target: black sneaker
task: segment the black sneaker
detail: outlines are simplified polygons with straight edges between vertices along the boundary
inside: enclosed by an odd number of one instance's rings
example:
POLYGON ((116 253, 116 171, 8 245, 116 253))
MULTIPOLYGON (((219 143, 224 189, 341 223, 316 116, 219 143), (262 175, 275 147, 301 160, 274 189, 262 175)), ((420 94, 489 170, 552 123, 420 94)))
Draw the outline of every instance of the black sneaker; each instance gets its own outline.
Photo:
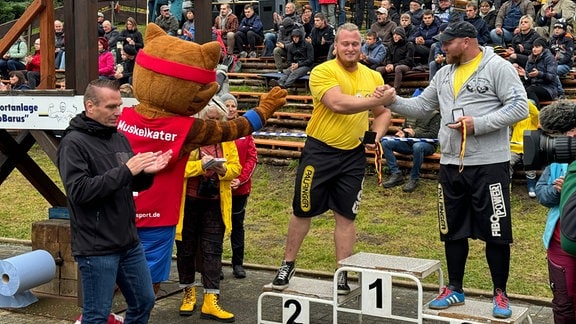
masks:
POLYGON ((233 274, 235 278, 240 279, 244 278, 246 277, 246 273, 242 265, 233 265, 233 274))
POLYGON ((347 271, 343 271, 338 274, 337 281, 337 294, 340 295, 346 295, 350 293, 350 288, 347 282, 347 271))
POLYGON ((411 179, 403 186, 402 190, 405 192, 412 192, 417 188, 419 179, 411 179))
POLYGON ((272 288, 278 290, 283 290, 288 287, 289 281, 295 273, 295 263, 291 262, 283 261, 281 266, 278 270, 277 274, 272 283, 272 288))
POLYGON ((278 80, 274 79, 273 79, 269 81, 269 86, 272 87, 279 86, 279 84, 278 80))
POLYGON ((398 186, 404 183, 404 178, 401 173, 394 173, 396 174, 392 174, 387 181, 382 184, 383 187, 386 188, 391 188, 397 186, 398 186))

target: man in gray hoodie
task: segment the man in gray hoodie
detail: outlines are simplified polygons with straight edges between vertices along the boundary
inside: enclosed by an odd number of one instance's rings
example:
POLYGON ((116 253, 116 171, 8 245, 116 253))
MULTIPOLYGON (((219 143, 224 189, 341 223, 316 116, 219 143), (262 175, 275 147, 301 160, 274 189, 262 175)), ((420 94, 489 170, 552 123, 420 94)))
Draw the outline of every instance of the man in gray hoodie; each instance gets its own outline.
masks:
POLYGON ((527 96, 523 86, 512 65, 494 53, 490 47, 479 47, 477 37, 477 32, 473 25, 467 22, 452 23, 439 37, 448 65, 440 69, 420 96, 411 98, 397 97, 390 109, 405 116, 422 117, 439 108, 442 119, 438 138, 441 149, 438 196, 438 214, 440 237, 444 243, 449 277, 449 282, 440 295, 428 305, 432 309, 441 309, 464 303, 463 282, 465 266, 469 250, 468 238, 486 241, 486 255, 494 287, 493 316, 499 318, 510 318, 511 311, 506 293, 510 259, 510 244, 512 240, 512 228, 510 211, 509 168, 510 153, 509 144, 509 126, 528 116, 527 96))

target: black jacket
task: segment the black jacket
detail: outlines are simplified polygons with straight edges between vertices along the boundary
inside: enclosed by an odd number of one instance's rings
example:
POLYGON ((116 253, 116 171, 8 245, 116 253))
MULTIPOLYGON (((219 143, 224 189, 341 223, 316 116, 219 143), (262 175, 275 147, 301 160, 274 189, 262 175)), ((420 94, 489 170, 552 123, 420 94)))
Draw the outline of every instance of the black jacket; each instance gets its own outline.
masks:
POLYGON ((58 149, 58 167, 67 195, 68 206, 70 214, 72 254, 85 256, 92 255, 103 255, 125 251, 136 246, 139 242, 135 222, 136 213, 133 192, 143 190, 152 186, 153 176, 142 173, 134 177, 125 164, 133 153, 128 141, 123 134, 117 132, 115 127, 106 127, 87 117, 84 112, 72 118, 58 149))
POLYGON ((314 59, 317 63, 325 61, 329 50, 331 46, 334 42, 335 34, 334 28, 327 24, 324 28, 320 29, 315 27, 312 29, 310 37, 314 52, 314 59), (323 37, 326 43, 322 44, 322 39, 323 37))
POLYGON ((299 67, 307 66, 311 68, 313 67, 314 59, 314 54, 312 45, 304 40, 302 36, 297 44, 293 42, 288 45, 287 50, 287 64, 297 63, 299 67))

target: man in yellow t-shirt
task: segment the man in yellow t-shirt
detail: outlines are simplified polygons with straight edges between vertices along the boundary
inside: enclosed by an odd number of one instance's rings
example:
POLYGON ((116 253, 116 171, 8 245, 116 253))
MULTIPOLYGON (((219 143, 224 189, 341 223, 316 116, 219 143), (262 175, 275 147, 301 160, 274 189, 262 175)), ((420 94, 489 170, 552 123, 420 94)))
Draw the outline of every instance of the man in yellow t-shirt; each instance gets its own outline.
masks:
MULTIPOLYGON (((369 128, 369 110, 373 115, 372 131, 376 133, 375 139, 365 142, 366 147, 374 148, 380 137, 386 133, 392 115, 385 106, 391 103, 395 97, 395 89, 385 85, 380 74, 359 63, 362 37, 356 25, 348 23, 339 27, 335 39, 336 58, 319 65, 312 70, 309 83, 313 98, 314 109, 307 127, 307 140, 303 150, 295 182, 293 205, 293 214, 290 219, 284 259, 272 284, 273 288, 279 290, 285 289, 294 273, 296 255, 310 227, 312 217, 320 215, 329 210, 333 211, 335 219, 335 241, 336 259, 341 260, 351 255, 355 241, 356 232, 354 223, 361 197, 366 160, 365 149, 361 139, 369 128)), ((341 272, 338 278, 338 294, 347 294, 350 290, 345 272, 341 272)))

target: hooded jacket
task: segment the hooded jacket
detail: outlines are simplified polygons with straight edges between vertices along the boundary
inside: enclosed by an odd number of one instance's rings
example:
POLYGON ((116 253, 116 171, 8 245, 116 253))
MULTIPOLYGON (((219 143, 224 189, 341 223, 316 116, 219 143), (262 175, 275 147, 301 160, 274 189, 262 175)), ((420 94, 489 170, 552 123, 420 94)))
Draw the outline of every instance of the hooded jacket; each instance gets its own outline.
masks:
POLYGON ((394 31, 403 38, 397 42, 392 42, 389 48, 384 64, 393 64, 394 67, 398 65, 405 65, 409 67, 414 67, 414 60, 413 60, 415 48, 414 44, 410 42, 407 42, 404 36, 401 31, 403 31, 402 27, 399 27, 394 31))
POLYGON ((454 95, 453 73, 457 66, 450 64, 440 69, 425 90, 418 97, 408 98, 396 97, 396 102, 388 107, 394 111, 406 116, 421 117, 439 108, 442 117, 441 126, 438 137, 441 150, 441 157, 440 164, 445 165, 459 165, 459 156, 462 138, 461 132, 448 128, 445 124, 452 121, 452 109, 457 108, 463 108, 465 116, 472 116, 474 121, 474 134, 467 135, 466 148, 463 161, 464 165, 485 165, 510 161, 509 126, 528 117, 528 108, 526 91, 514 67, 508 62, 496 54, 491 47, 480 47, 483 55, 477 70, 472 75, 462 86, 457 96, 454 95))
POLYGON ((314 61, 314 54, 312 45, 308 42, 304 40, 303 34, 301 30, 297 29, 293 30, 293 35, 295 34, 299 35, 300 40, 296 43, 292 42, 287 47, 287 64, 297 63, 300 68, 306 66, 312 68, 314 61))
POLYGON ((58 168, 67 194, 68 208, 70 212, 71 238, 72 255, 103 255, 125 251, 134 247, 139 243, 135 222, 136 213, 133 192, 145 190, 152 185, 153 175, 143 173, 133 176, 125 162, 134 155, 126 136, 116 131, 116 127, 107 127, 91 119, 83 112, 71 120, 58 149, 58 168))

